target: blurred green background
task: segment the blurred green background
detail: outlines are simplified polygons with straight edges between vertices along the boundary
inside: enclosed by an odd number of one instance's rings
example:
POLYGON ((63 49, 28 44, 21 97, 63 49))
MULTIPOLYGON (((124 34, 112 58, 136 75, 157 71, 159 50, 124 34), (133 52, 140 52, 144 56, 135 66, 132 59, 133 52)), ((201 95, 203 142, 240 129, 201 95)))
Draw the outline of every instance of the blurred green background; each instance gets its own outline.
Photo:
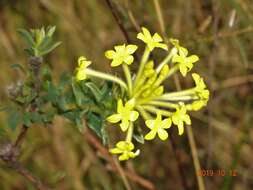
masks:
MULTIPOLYGON (((193 122, 192 126, 197 146, 202 169, 224 170, 228 171, 233 169, 237 172, 237 176, 233 177, 228 176, 224 177, 218 176, 204 177, 206 189, 214 190, 218 189, 249 190, 253 189, 253 132, 252 128, 253 94, 253 5, 251 0, 159 0, 164 22, 166 36, 176 38, 193 53, 199 55, 200 60, 193 70, 202 75, 207 81, 211 92, 211 96, 208 107, 197 113, 191 113, 193 122)), ((26 64, 27 58, 23 50, 25 45, 16 32, 18 28, 36 28, 49 25, 57 25, 56 39, 62 41, 62 45, 47 57, 46 62, 52 67, 56 79, 64 71, 72 73, 76 65, 76 59, 81 55, 85 55, 88 59, 93 60, 93 66, 100 70, 112 71, 104 56, 104 51, 111 48, 116 44, 125 42, 125 39, 105 1, 101 0, 0 0, 0 48, 1 84, 0 88, 1 106, 8 101, 6 90, 11 84, 20 80, 24 76, 18 71, 13 69, 9 66, 15 63, 26 64)), ((23 146, 20 161, 31 171, 56 189, 120 190, 125 189, 122 180, 119 175, 111 171, 108 165, 101 156, 74 127, 58 117, 54 123, 53 127, 46 128, 39 126, 35 126, 30 130, 23 146)), ((125 167, 137 173, 152 182, 158 190, 178 190, 183 189, 179 173, 175 163, 179 159, 182 165, 189 188, 193 190, 197 189, 197 185, 191 153, 186 134, 181 137, 177 136, 177 131, 173 130, 173 135, 176 140, 178 159, 175 155, 169 142, 154 141, 141 147, 142 153, 139 157, 127 163, 125 167)), ((152 31, 162 33, 154 2, 153 0, 114 0, 113 4, 132 41, 138 43, 136 37, 138 26, 145 26, 152 31)), ((23 178, 7 167, 0 160, 0 190, 16 190, 35 189, 32 185, 23 178)), ((0 112, 0 120, 1 138, 7 138, 15 139, 19 129, 14 132, 6 127, 6 115, 0 112)), ((187 87, 192 81, 179 77, 182 87, 187 87)), ((133 190, 146 189, 129 180, 133 190)))

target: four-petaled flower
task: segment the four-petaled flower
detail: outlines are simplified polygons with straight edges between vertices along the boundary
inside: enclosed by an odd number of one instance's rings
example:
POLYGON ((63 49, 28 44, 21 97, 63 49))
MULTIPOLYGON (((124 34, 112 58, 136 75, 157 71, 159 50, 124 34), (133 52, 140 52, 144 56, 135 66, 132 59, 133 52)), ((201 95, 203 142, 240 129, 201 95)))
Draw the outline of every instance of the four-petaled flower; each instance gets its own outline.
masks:
POLYGON ((119 156, 119 160, 121 161, 128 160, 130 158, 134 158, 139 155, 139 152, 141 151, 137 150, 136 152, 133 152, 134 148, 134 144, 131 142, 124 141, 120 141, 116 144, 116 148, 114 148, 110 149, 110 153, 115 154, 122 154, 119 156))
POLYGON ((193 65, 193 63, 197 62, 199 60, 198 56, 194 55, 192 55, 188 57, 187 58, 188 52, 188 50, 186 48, 182 47, 178 47, 178 54, 175 54, 172 59, 172 62, 177 63, 179 63, 179 69, 182 75, 185 76, 186 76, 187 72, 188 72, 192 69, 193 65))
POLYGON ((188 125, 192 124, 191 123, 191 120, 189 115, 185 112, 187 111, 186 107, 182 102, 179 107, 178 107, 176 111, 172 116, 172 122, 176 125, 178 126, 179 135, 182 135, 184 131, 184 122, 188 125))
POLYGON ((105 56, 109 59, 112 59, 111 66, 114 67, 118 66, 124 63, 128 65, 131 65, 133 63, 134 59, 135 58, 131 55, 137 50, 137 46, 135 45, 127 45, 127 47, 124 43, 123 45, 117 46, 114 47, 115 51, 113 50, 109 50, 105 52, 105 56))
POLYGON ((166 44, 160 42, 164 41, 163 40, 159 34, 157 33, 156 33, 152 36, 148 29, 144 27, 142 27, 142 33, 138 33, 137 38, 141 40, 146 43, 149 50, 150 51, 151 51, 156 47, 161 48, 165 50, 168 50, 168 48, 166 44))
POLYGON ((135 100, 133 99, 132 99, 127 102, 126 103, 124 107, 121 99, 119 99, 117 105, 117 114, 114 114, 108 117, 107 120, 108 121, 112 123, 116 123, 120 121, 121 121, 120 128, 121 126, 122 131, 126 131, 128 129, 130 122, 136 121, 138 119, 139 115, 139 113, 138 112, 133 110, 135 104, 135 100))
POLYGON ((162 120, 162 117, 160 113, 158 113, 157 116, 158 117, 154 120, 146 120, 145 123, 147 126, 147 127, 151 129, 151 130, 145 137, 146 140, 151 140, 155 138, 156 134, 158 134, 159 138, 162 140, 166 140, 168 138, 168 134, 166 130, 164 130, 170 128, 172 123, 170 118, 169 118, 162 120))
POLYGON ((204 82, 203 78, 201 78, 198 74, 194 73, 193 72, 192 76, 194 80, 196 86, 195 89, 201 99, 207 99, 208 101, 209 97, 209 90, 206 89, 206 86, 204 82))
POLYGON ((76 79, 77 81, 84 80, 87 78, 86 72, 86 68, 91 64, 91 61, 88 61, 84 56, 80 56, 82 57, 79 57, 78 62, 78 66, 76 70, 76 79))

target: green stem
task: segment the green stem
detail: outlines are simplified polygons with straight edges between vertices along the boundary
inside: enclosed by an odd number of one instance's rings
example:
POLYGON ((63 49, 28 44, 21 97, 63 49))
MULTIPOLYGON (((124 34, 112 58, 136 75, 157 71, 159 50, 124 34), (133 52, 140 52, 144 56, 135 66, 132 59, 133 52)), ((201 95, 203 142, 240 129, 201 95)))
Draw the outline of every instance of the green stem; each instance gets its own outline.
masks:
POLYGON ((158 112, 162 115, 168 117, 172 116, 173 113, 171 112, 160 109, 153 106, 142 106, 143 109, 152 113, 157 114, 158 112))
POLYGON ((155 99, 157 100, 161 100, 176 101, 188 101, 200 99, 196 96, 186 96, 172 97, 165 97, 161 96, 161 97, 155 99))
POLYGON ((123 64, 122 67, 123 65, 123 70, 127 81, 129 92, 129 96, 133 95, 132 94, 132 83, 131 74, 129 68, 127 64, 123 64))
POLYGON ((127 86, 125 82, 122 80, 114 76, 100 72, 90 69, 87 68, 85 73, 90 76, 91 76, 99 78, 106 80, 108 80, 114 82, 118 84, 126 90, 127 90, 127 86))
POLYGON ((127 142, 131 142, 132 140, 134 126, 132 122, 130 122, 127 134, 126 139, 127 142))
POLYGON ((179 64, 175 65, 177 66, 172 67, 169 71, 168 75, 166 76, 164 80, 168 78, 172 75, 179 70, 179 64))
POLYGON ((188 96, 194 94, 195 94, 195 88, 192 88, 188 89, 180 91, 168 93, 163 94, 162 96, 164 99, 167 98, 177 97, 184 96, 188 96))
POLYGON ((171 108, 175 109, 178 108, 178 104, 168 102, 160 101, 151 101, 146 104, 150 105, 159 106, 160 107, 171 108))
POLYGON ((172 50, 170 52, 165 58, 159 65, 156 69, 156 72, 159 73, 163 67, 165 65, 170 61, 174 54, 175 55, 177 53, 177 49, 176 48, 172 48, 172 50))
POLYGON ((140 78, 143 72, 144 67, 149 57, 150 53, 149 49, 147 48, 149 47, 146 47, 143 54, 139 68, 137 75, 135 79, 134 85, 136 86, 139 81, 140 78))

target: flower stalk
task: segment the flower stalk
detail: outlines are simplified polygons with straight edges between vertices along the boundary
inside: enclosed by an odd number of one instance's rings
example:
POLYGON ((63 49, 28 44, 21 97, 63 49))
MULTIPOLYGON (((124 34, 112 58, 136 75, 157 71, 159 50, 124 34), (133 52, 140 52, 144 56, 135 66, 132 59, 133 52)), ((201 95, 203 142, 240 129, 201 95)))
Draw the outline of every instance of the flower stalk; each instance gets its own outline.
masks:
POLYGON ((105 80, 106 80, 114 82, 118 84, 126 90, 128 89, 126 83, 122 80, 115 76, 108 74, 100 72, 90 69, 86 69, 86 73, 89 77, 90 76, 98 78, 105 80))

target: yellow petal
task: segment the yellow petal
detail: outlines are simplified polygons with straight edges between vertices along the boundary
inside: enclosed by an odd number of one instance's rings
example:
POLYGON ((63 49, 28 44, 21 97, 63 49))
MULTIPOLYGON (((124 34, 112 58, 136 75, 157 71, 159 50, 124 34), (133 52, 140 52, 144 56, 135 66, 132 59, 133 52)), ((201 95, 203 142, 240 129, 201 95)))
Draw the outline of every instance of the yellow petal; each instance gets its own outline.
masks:
POLYGON ((162 42, 163 40, 161 36, 157 33, 156 32, 153 36, 153 40, 156 42, 162 42))
POLYGON ((156 45, 158 46, 157 47, 161 48, 165 50, 168 50, 168 46, 166 44, 160 43, 156 45))
POLYGON ((137 155, 133 152, 129 152, 128 155, 130 158, 135 158, 137 155))
POLYGON ((170 118, 166 118, 168 119, 164 119, 161 124, 161 128, 167 129, 171 127, 172 122, 170 118))
POLYGON ((131 142, 126 142, 126 150, 128 151, 132 151, 134 148, 134 144, 131 142))
POLYGON ((123 108, 123 103, 121 99, 119 99, 117 103, 117 112, 120 113, 123 111, 124 107, 123 108))
POLYGON ((142 30, 145 37, 149 39, 150 38, 152 38, 151 34, 147 28, 143 27, 142 26, 142 30))
POLYGON ((133 63, 134 59, 134 57, 130 55, 128 57, 124 59, 124 61, 127 65, 131 65, 133 63))
POLYGON ((138 33, 137 36, 137 38, 141 40, 146 43, 147 42, 145 37, 142 33, 138 33))
POLYGON ((87 76, 85 70, 86 69, 82 69, 82 70, 77 71, 76 75, 76 79, 77 81, 84 80, 88 77, 87 76))
POLYGON ((82 63, 86 61, 86 58, 84 56, 80 56, 78 59, 78 64, 79 66, 83 64, 82 63))
POLYGON ((116 55, 116 52, 112 50, 109 50, 105 52, 105 56, 109 59, 114 59, 116 55))
POLYGON ((188 70, 187 67, 184 66, 186 65, 180 64, 179 69, 181 74, 185 77, 187 73, 188 70))
POLYGON ((122 131, 124 132, 128 129, 129 125, 129 121, 125 119, 123 119, 120 125, 122 131))
POLYGON ((114 114, 112 115, 108 117, 107 116, 107 121, 111 123, 115 123, 119 122, 122 118, 120 114, 114 114))
POLYGON ((192 55, 188 57, 187 60, 189 62, 194 63, 198 61, 199 59, 199 57, 195 55, 192 55))
POLYGON ((113 148, 108 151, 112 154, 121 154, 123 151, 118 148, 113 148))
POLYGON ((155 130, 151 130, 148 134, 145 135, 145 139, 147 140, 151 140, 154 139, 156 135, 156 131, 155 130))
POLYGON ((136 111, 131 111, 130 114, 129 120, 132 121, 136 121, 138 119, 139 115, 140 114, 136 111))
POLYGON ((155 120, 146 120, 145 123, 148 128, 153 129, 155 124, 155 120))
POLYGON ((125 153, 120 156, 119 157, 119 161, 124 161, 129 159, 129 155, 126 153, 125 153))
POLYGON ((162 129, 158 129, 158 135, 161 140, 166 140, 168 138, 168 134, 166 130, 162 129))
POLYGON ((178 50, 179 51, 179 55, 183 57, 186 57, 188 54, 188 50, 185 48, 180 46, 178 50))
POLYGON ((125 44, 121 45, 119 45, 114 47, 117 53, 118 52, 124 52, 125 50, 125 44))
POLYGON ((116 147, 122 150, 122 151, 126 150, 127 146, 127 145, 126 141, 119 141, 116 145, 116 147))
POLYGON ((187 125, 191 125, 191 120, 189 115, 187 114, 184 115, 184 120, 187 125))
POLYGON ((180 56, 176 54, 176 55, 173 56, 172 61, 174 63, 180 63, 184 62, 184 61, 181 56, 180 56))
POLYGON ((179 121, 178 128, 179 135, 182 135, 183 134, 184 130, 183 122, 181 121, 179 121))
POLYGON ((111 67, 115 67, 121 65, 123 63, 117 59, 114 59, 111 63, 111 67))
POLYGON ((126 49, 128 54, 132 54, 136 51, 138 47, 135 45, 127 45, 126 49))
POLYGON ((173 124, 178 125, 179 121, 178 116, 177 115, 173 115, 172 118, 172 120, 173 124))

